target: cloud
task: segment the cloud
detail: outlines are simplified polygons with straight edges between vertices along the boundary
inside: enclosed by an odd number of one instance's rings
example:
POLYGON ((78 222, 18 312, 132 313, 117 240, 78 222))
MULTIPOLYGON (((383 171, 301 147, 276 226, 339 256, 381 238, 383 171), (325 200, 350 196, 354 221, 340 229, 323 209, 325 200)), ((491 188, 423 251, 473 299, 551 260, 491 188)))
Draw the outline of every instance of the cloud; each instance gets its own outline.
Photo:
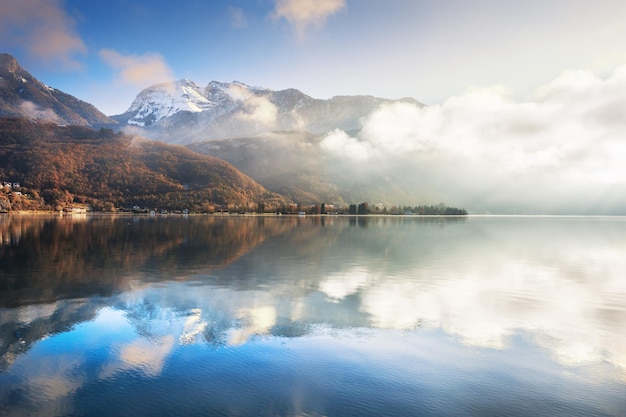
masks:
POLYGON ((319 282, 319 290, 327 295, 330 301, 334 302, 338 302, 348 296, 356 293, 365 287, 369 286, 373 280, 370 271, 365 268, 359 267, 354 267, 347 271, 339 273, 334 273, 326 277, 319 282))
POLYGON ((60 123, 64 120, 56 114, 52 109, 48 108, 42 108, 36 104, 32 102, 28 101, 23 101, 19 106, 19 110, 22 116, 30 119, 41 120, 45 120, 60 123))
POLYGON ((320 27, 324 25, 326 19, 346 7, 345 0, 276 0, 276 5, 272 17, 276 19, 284 18, 289 23, 296 33, 299 38, 303 37, 310 26, 320 27))
POLYGON ((247 20, 245 15, 242 9, 230 6, 228 8, 228 14, 232 28, 239 29, 247 27, 247 20))
MULTIPOLYGON (((547 349, 561 362, 569 365, 587 362, 607 361, 626 369, 626 357, 623 353, 626 341, 625 337, 615 337, 620 321, 608 318, 603 320, 602 326, 598 326, 598 306, 604 304, 610 295, 624 292, 619 278, 625 263, 620 254, 622 248, 610 245, 591 247, 582 242, 559 241, 560 247, 537 243, 536 256, 529 256, 534 262, 520 262, 509 250, 494 248, 487 262, 475 262, 482 256, 467 257, 454 267, 463 273, 453 272, 433 285, 432 276, 440 276, 445 267, 434 264, 425 268, 422 264, 408 275, 421 278, 404 282, 395 280, 370 280, 369 284, 362 285, 360 309, 370 314, 373 327, 407 329, 421 325, 425 327, 440 328, 469 345, 504 349, 512 336, 520 331, 534 333, 533 342, 547 349), (546 265, 569 265, 577 271, 575 279, 567 275, 567 269, 546 268, 546 265)), ((494 245, 509 238, 495 232, 491 237, 494 245)))
POLYGON ((0 9, 0 44, 15 46, 25 49, 28 53, 37 59, 64 70, 73 70, 82 67, 81 63, 76 59, 76 55, 83 55, 87 52, 87 48, 75 29, 75 21, 64 10, 59 0, 3 0, 3 5, 0 9))
POLYGON ((236 315, 238 320, 243 323, 243 326, 231 329, 228 342, 232 346, 240 345, 246 343, 251 336, 258 335, 267 334, 276 323, 277 313, 274 306, 262 306, 264 307, 247 308, 239 310, 236 315))
MULTIPOLYGON (((563 277, 560 273, 539 266, 516 263, 510 259, 493 256, 497 261, 478 269, 476 265, 467 265, 469 273, 464 276, 450 277, 439 285, 430 287, 416 281, 375 283, 366 289, 362 295, 362 309, 371 315, 373 325, 377 327, 402 329, 415 327, 420 323, 429 327, 443 328, 447 333, 458 336, 468 345, 496 348, 504 348, 509 338, 521 329, 551 335, 553 340, 536 339, 536 343, 543 345, 556 353, 559 360, 567 364, 603 360, 607 353, 602 350, 610 346, 611 361, 621 367, 626 366, 623 355, 619 353, 625 340, 615 341, 611 332, 594 331, 594 312, 604 293, 616 289, 619 284, 615 281, 598 283, 591 278, 597 272, 588 267, 580 276, 589 281, 573 282, 566 286, 562 285, 563 277), (513 294, 530 294, 539 288, 542 299, 529 299, 524 301, 533 305, 532 310, 515 298, 513 294), (507 276, 506 280, 483 278, 507 276), (594 339, 584 339, 583 334, 594 335, 594 339), (562 324, 576 322, 577 326, 569 327, 562 324), (557 303, 551 300, 568 300, 557 303)), ((426 275, 421 269, 415 274, 426 275)))
POLYGON ((169 81, 174 79, 173 71, 169 67, 162 56, 158 54, 130 55, 123 55, 114 50, 104 49, 100 51, 100 58, 109 66, 117 71, 116 83, 126 85, 130 85, 139 88, 143 88, 149 85, 169 81))
MULTIPOLYGON (((562 363, 567 365, 606 361, 626 370, 626 337, 618 330, 624 321, 613 316, 600 314, 612 299, 618 300, 626 290, 622 281, 626 260, 623 255, 624 247, 618 233, 607 235, 608 229, 568 220, 561 224, 516 226, 514 231, 500 224, 490 224, 494 219, 469 223, 444 223, 446 229, 469 228, 480 233, 469 232, 475 244, 470 248, 463 243, 454 243, 452 237, 444 243, 436 238, 420 248, 415 246, 414 231, 406 231, 403 236, 394 234, 394 243, 383 232, 368 247, 375 251, 383 241, 390 260, 400 253, 409 254, 408 246, 421 254, 399 267, 395 262, 392 273, 376 259, 350 264, 343 270, 320 277, 317 288, 333 302, 356 308, 367 317, 370 327, 407 330, 419 328, 440 329, 468 345, 499 349, 507 348, 515 334, 523 334, 531 338, 533 344, 544 348, 562 363), (438 248, 444 248, 447 256, 440 257, 438 248), (532 248, 525 246, 530 241, 536 241, 532 248), (546 227, 550 229, 546 241, 546 227), (403 281, 400 276, 412 278, 403 281)), ((371 228, 387 221, 380 219, 369 224, 371 228)), ((312 297, 307 300, 313 303, 320 302, 312 297)), ((317 311, 308 305, 305 311, 317 311)))
POLYGON ((265 126, 270 127, 275 124, 278 110, 276 106, 266 97, 260 96, 253 96, 244 101, 244 112, 240 113, 239 117, 243 120, 251 121, 265 126))
POLYGON ((175 337, 170 334, 150 339, 138 338, 119 348, 119 357, 116 357, 102 368, 99 374, 99 379, 105 379, 110 378, 117 373, 130 370, 140 372, 149 377, 155 377, 161 374, 167 358, 175 348, 176 342, 175 337))
POLYGON ((266 128, 273 128, 277 120, 278 108, 272 103, 268 97, 254 94, 244 85, 234 84, 229 87, 228 92, 233 99, 242 102, 242 110, 236 115, 240 120, 253 123, 266 128))
POLYGON ((351 137, 345 132, 339 129, 335 129, 335 130, 327 134, 320 143, 320 147, 325 151, 333 155, 338 155, 356 161, 364 161, 369 159, 373 153, 371 145, 367 142, 361 141, 355 138, 351 137))
POLYGON ((365 118, 360 132, 354 137, 337 130, 328 134, 320 146, 327 153, 353 161, 357 158, 375 168, 377 162, 386 161, 385 167, 397 166, 396 178, 417 178, 413 184, 417 188, 424 185, 418 181, 419 173, 429 172, 432 183, 456 201, 476 201, 488 194, 492 202, 512 206, 542 202, 544 209, 548 202, 563 206, 583 196, 587 199, 619 198, 618 190, 626 185, 626 119, 622 111, 626 106, 626 66, 622 66, 605 79, 584 71, 567 71, 552 82, 538 88, 531 101, 521 102, 513 101, 504 87, 474 88, 459 96, 451 97, 440 105, 424 107, 402 102, 382 105, 365 118))

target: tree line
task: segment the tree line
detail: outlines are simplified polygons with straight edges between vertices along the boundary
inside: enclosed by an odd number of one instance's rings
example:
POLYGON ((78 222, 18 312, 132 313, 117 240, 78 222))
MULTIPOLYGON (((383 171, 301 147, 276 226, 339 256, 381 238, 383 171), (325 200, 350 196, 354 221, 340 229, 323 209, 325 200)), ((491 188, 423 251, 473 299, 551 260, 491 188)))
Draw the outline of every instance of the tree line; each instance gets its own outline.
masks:
MULTIPOLYGON (((436 205, 398 206, 393 206, 389 207, 378 205, 371 206, 368 202, 363 202, 358 204, 354 204, 338 207, 328 204, 322 203, 318 205, 311 205, 293 204, 280 206, 277 211, 282 214, 296 214, 300 213, 311 214, 330 214, 353 215, 437 215, 460 216, 469 214, 464 208, 459 208, 448 206, 442 202, 436 205)), ((259 204, 256 211, 258 213, 267 213, 271 211, 267 209, 265 205, 259 204)))

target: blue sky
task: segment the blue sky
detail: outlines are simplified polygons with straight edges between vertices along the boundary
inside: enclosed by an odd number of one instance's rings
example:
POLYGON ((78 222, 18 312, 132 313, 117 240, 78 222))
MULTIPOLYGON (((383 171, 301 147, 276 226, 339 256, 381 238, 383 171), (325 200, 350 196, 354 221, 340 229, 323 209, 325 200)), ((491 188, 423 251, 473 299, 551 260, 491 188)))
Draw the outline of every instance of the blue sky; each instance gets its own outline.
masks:
POLYGON ((428 104, 440 103, 473 87, 505 86, 517 99, 523 99, 567 69, 582 69, 604 77, 626 62, 626 3, 622 0, 542 0, 514 1, 492 0, 261 0, 206 1, 202 0, 110 0, 106 2, 81 0, 3 0, 0 12, 0 51, 13 54, 24 67, 45 83, 92 103, 109 115, 125 111, 140 90, 154 83, 171 79, 187 78, 204 85, 211 81, 238 81, 274 89, 297 88, 314 97, 323 98, 344 94, 368 94, 388 98, 413 97, 428 104))

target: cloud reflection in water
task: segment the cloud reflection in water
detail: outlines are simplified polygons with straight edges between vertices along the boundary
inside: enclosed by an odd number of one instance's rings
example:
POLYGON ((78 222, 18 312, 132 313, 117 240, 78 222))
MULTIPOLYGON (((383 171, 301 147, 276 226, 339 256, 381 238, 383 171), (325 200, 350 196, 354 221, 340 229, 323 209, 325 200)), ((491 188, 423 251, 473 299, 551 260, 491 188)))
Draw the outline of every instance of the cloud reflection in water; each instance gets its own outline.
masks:
MULTIPOLYGON (((116 279, 121 290, 105 295, 4 308, 0 309, 0 324, 4 370, 0 378, 19 375, 5 391, 0 390, 0 402, 5 403, 11 392, 29 392, 31 406, 67 411, 69 407, 63 400, 96 383, 114 383, 129 375, 149 380, 173 377, 171 365, 189 357, 212 358, 210 364, 195 364, 206 372, 215 367, 216 378, 234 377, 224 372, 240 372, 220 368, 220 358, 231 358, 230 366, 258 366, 271 374, 279 370, 262 368, 273 361, 262 355, 279 353, 285 357, 309 350, 322 356, 298 364, 303 372, 314 372, 323 360, 344 358, 346 368, 363 361, 374 372, 378 367, 403 368, 382 358, 411 356, 422 367, 455 366, 455 360, 476 360, 473 350, 503 353, 493 359, 516 369, 507 356, 514 351, 518 362, 544 351, 564 367, 597 366, 606 371, 607 363, 626 381, 626 278, 626 222, 622 220, 577 219, 471 218, 461 222, 374 218, 364 222, 328 221, 324 227, 304 219, 264 240, 261 226, 254 236, 257 246, 242 252, 232 263, 203 269, 200 258, 184 258, 185 251, 172 246, 177 257, 150 258, 150 267, 161 277, 171 268, 180 274, 153 283, 131 268, 116 279), (241 364, 232 358, 244 352, 255 352, 241 364), (462 351, 455 342, 472 348, 462 351)), ((484 373, 491 363, 476 365, 484 373)), ((471 365, 457 364, 462 370, 471 365)))

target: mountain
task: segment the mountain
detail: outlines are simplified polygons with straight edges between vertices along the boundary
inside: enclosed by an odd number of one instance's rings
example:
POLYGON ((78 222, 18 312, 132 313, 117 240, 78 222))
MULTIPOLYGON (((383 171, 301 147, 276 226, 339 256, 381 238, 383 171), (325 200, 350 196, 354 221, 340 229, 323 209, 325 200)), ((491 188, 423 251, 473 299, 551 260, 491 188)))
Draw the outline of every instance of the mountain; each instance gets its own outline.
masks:
POLYGON ((186 145, 189 149, 202 154, 211 155, 227 161, 253 178, 265 187, 288 197, 292 200, 305 204, 333 203, 344 205, 352 200, 345 198, 336 183, 336 178, 326 172, 319 146, 320 136, 305 132, 271 132, 248 138, 238 138, 197 142, 186 145))
POLYGON ((92 126, 112 125, 117 123, 90 104, 76 98, 59 90, 50 87, 41 82, 21 67, 13 56, 6 54, 0 54, 0 117, 24 117, 29 119, 50 121, 59 124, 66 124, 92 126))
POLYGON ((379 164, 365 167, 337 158, 325 151, 321 145, 326 136, 303 132, 295 132, 269 132, 252 137, 202 141, 189 144, 185 147, 202 154, 211 155, 229 162, 267 188, 302 204, 312 204, 331 203, 342 207, 354 203, 367 201, 373 204, 390 207, 399 204, 436 203, 446 199, 425 182, 416 187, 416 177, 399 173, 415 172, 419 167, 399 167, 392 165, 379 164))
POLYGON ((336 96, 327 100, 313 98, 296 89, 276 91, 259 87, 252 87, 241 82, 224 83, 213 81, 203 88, 188 79, 154 85, 142 91, 123 115, 113 116, 125 129, 165 143, 183 144, 193 151, 226 160, 265 187, 303 204, 318 204, 322 202, 341 205, 367 201, 382 205, 429 203, 437 203, 445 197, 427 185, 419 187, 394 166, 357 167, 349 160, 339 159, 322 144, 326 136, 333 132, 343 132, 357 138, 368 118, 381 108, 404 105, 419 108, 424 106, 413 98, 391 100, 364 95, 354 96, 336 96))
POLYGON ((221 208, 238 209, 255 209, 261 202, 268 208, 284 204, 285 200, 280 196, 269 191, 225 161, 193 152, 181 146, 171 145, 114 132, 107 129, 94 130, 80 126, 59 126, 53 123, 14 118, 0 118, 0 185, 11 183, 0 188, 0 209, 11 210, 67 207, 74 203, 90 204, 96 209, 109 210, 115 207, 139 207, 210 212, 221 208))
POLYGON ((348 131, 360 129, 363 118, 381 105, 400 101, 421 105, 417 100, 409 98, 394 101, 370 96, 338 96, 327 100, 315 99, 295 89, 275 91, 259 87, 252 87, 240 82, 224 83, 213 81, 204 88, 189 80, 158 84, 145 89, 139 94, 125 113, 112 117, 123 125, 141 128, 142 134, 149 138, 169 143, 187 144, 200 141, 247 137, 274 131, 295 131, 321 134, 337 129, 348 131))
POLYGON ((249 94, 255 90, 242 84, 225 84, 214 82, 210 83, 206 88, 202 88, 192 81, 186 80, 178 80, 180 81, 157 84, 145 89, 137 96, 125 114, 116 117, 119 121, 123 121, 130 125, 134 125, 143 127, 152 125, 164 119, 175 115, 180 112, 198 113, 222 108, 220 114, 236 107, 236 98, 234 90, 230 92, 236 86, 240 88, 242 94, 245 90, 249 94))
POLYGON ((238 82, 226 83, 213 81, 203 88, 189 79, 157 84, 142 90, 124 114, 107 118, 93 106, 41 83, 20 66, 14 58, 5 54, 0 57, 0 116, 26 117, 31 120, 48 121, 68 127, 55 130, 43 123, 15 125, 4 121, 5 139, 13 135, 35 144, 43 154, 35 155, 24 143, 14 151, 5 148, 0 152, 13 162, 23 163, 21 170, 5 165, 0 180, 32 183, 42 198, 39 204, 51 207, 62 206, 70 200, 87 201, 98 207, 138 206, 203 210, 220 205, 249 206, 262 201, 270 208, 275 201, 286 201, 273 192, 301 204, 319 204, 323 202, 342 206, 363 201, 386 205, 441 202, 439 193, 425 186, 417 187, 404 176, 381 165, 364 169, 333 155, 322 143, 329 132, 342 131, 357 138, 368 116, 388 105, 407 104, 420 107, 420 103, 413 99, 390 100, 368 96, 337 96, 327 100, 315 99, 296 89, 275 91, 238 82), (129 134, 153 139, 157 142, 112 133, 77 131, 75 125, 121 127, 129 134), (216 181, 208 173, 217 170, 217 157, 231 170, 220 172, 218 183, 227 187, 208 195, 202 188, 216 188, 211 185, 199 185, 203 181, 216 181), (207 173, 194 191, 188 193, 189 181, 184 175, 184 170, 207 173), (172 151, 167 144, 186 144, 188 149, 177 147, 172 168, 172 151), (96 147, 86 144, 105 137, 111 140, 96 147), (246 181, 251 181, 260 188, 250 191, 246 181), (39 135, 52 141, 30 141, 39 135), (206 169, 206 156, 211 158, 213 166, 206 169), (120 159, 124 146, 132 151, 120 159), (69 149, 69 143, 80 143, 76 149, 69 149), (45 183, 53 175, 57 182, 45 183), (27 154, 30 161, 19 160, 27 154), (107 180, 97 179, 102 174, 107 180))

